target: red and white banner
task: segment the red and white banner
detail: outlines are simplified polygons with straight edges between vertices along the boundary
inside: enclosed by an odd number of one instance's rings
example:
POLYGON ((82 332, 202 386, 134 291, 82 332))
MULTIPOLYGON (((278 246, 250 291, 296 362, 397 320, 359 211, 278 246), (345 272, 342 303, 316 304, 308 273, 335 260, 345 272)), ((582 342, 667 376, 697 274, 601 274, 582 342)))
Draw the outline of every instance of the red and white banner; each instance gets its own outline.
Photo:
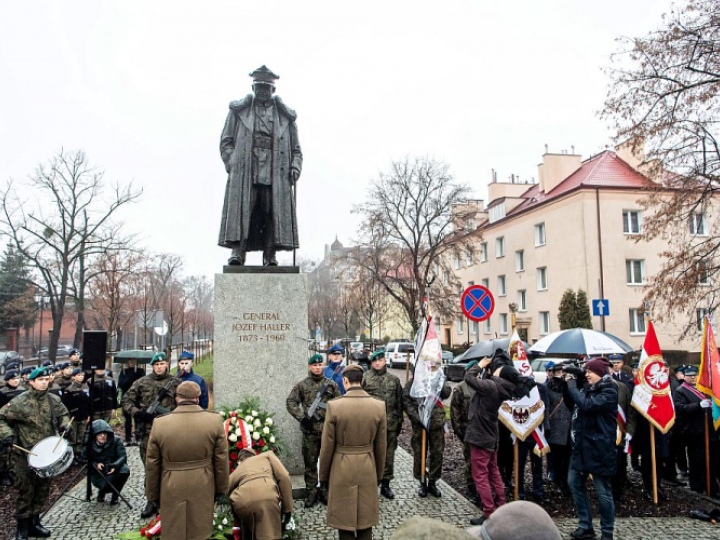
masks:
POLYGON ((701 355, 701 364, 697 383, 697 387, 708 395, 713 404, 712 409, 713 422, 715 430, 720 429, 720 358, 709 315, 705 315, 704 324, 703 341, 701 355))
POLYGON ((632 398, 631 405, 637 410, 654 426, 664 435, 675 423, 675 413, 674 406, 670 391, 669 368, 664 362, 653 324, 648 319, 646 335, 639 362, 637 379, 632 398))
POLYGON ((620 446, 622 440, 626 433, 626 427, 627 421, 626 416, 620 405, 618 405, 617 418, 617 434, 616 445, 620 446))
MULTIPOLYGON (((516 437, 523 441, 532 433, 536 441, 546 439, 538 429, 543 423, 545 408, 536 386, 529 395, 514 401, 509 400, 502 403, 499 412, 499 419, 516 437)), ((512 336, 508 349, 514 365, 522 376, 533 377, 533 371, 517 331, 512 336)), ((545 441, 544 447, 539 449, 543 454, 549 451, 549 447, 545 441)))

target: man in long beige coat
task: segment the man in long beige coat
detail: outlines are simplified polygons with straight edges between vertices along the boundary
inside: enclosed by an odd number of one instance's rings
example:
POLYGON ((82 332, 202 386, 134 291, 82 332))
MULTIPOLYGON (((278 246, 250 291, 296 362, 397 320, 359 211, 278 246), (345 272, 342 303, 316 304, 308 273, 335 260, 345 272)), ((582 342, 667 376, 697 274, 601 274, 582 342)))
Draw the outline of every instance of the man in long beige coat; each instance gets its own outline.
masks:
POLYGON ((343 382, 347 391, 345 395, 328 402, 320 452, 320 483, 329 483, 329 492, 327 512, 327 525, 338 530, 340 540, 354 538, 371 540, 372 536, 372 527, 378 523, 379 517, 378 485, 382 478, 385 464, 387 439, 385 404, 373 398, 361 388, 364 370, 358 365, 350 365, 343 370, 343 382))
POLYGON ((227 492, 229 475, 228 448, 222 418, 218 414, 203 410, 198 404, 201 393, 200 387, 195 382, 184 382, 177 387, 175 399, 178 407, 171 413, 158 418, 154 421, 148 444, 146 459, 146 498, 159 506, 162 517, 162 533, 164 538, 175 540, 207 540, 213 533, 214 498, 227 492))
POLYGON ((244 449, 239 452, 240 464, 230 477, 230 499, 236 518, 239 522, 243 540, 280 540, 282 536, 282 523, 288 523, 293 510, 292 485, 289 473, 273 452, 267 452, 257 455, 252 450, 244 449))

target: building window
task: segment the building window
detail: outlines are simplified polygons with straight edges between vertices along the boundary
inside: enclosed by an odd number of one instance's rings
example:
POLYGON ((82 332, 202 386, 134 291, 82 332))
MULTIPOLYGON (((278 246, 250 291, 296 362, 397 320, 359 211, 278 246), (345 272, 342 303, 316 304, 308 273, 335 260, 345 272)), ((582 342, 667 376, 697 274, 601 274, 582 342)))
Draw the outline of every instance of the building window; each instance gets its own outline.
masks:
POLYGON ((703 322, 705 317, 709 312, 710 311, 706 308, 700 308, 696 309, 696 319, 698 333, 703 331, 703 322))
POLYGON ((499 330, 500 334, 505 335, 509 334, 508 333, 508 315, 505 313, 500 313, 499 316, 499 330))
POLYGON ((517 272, 521 272, 525 270, 524 259, 524 250, 519 250, 515 252, 516 273, 517 272))
POLYGON ((500 275, 502 276, 498 276, 498 296, 506 296, 506 282, 505 275, 500 275))
POLYGON ((629 309, 630 327, 630 333, 636 335, 641 334, 645 334, 645 326, 644 313, 637 309, 629 309))
POLYGON ((489 289, 489 278, 483 278, 481 281, 481 285, 487 289, 489 289))
POLYGON ((547 267, 542 267, 537 269, 537 290, 542 291, 547 290, 548 286, 547 277, 547 267))
POLYGON ((539 335, 548 335, 550 332, 550 312, 539 312, 539 335))
POLYGON ((690 217, 690 233, 693 235, 704 236, 707 234, 706 225, 706 221, 704 213, 700 212, 693 212, 690 217))
POLYGON ((500 258, 505 256, 505 252, 504 237, 501 237, 496 239, 496 258, 500 258))
POLYGON ((518 293, 518 302, 517 300, 518 307, 518 311, 522 312, 526 312, 527 310, 526 295, 526 291, 524 290, 519 290, 518 293))
POLYGON ((461 260, 460 255, 456 253, 454 256, 454 268, 457 270, 461 269, 461 260))
POLYGON ((473 321, 473 327, 472 331, 476 338, 476 340, 479 335, 479 324, 477 321, 473 321))
POLYGON ((458 334, 462 334, 464 331, 464 318, 462 317, 458 317, 456 323, 456 330, 458 334))
POLYGON ((535 246, 537 247, 542 246, 546 244, 546 231, 544 222, 539 224, 535 225, 535 246))
POLYGON ((698 264, 698 284, 703 285, 710 285, 710 279, 707 268, 707 261, 700 261, 698 264))
POLYGON ((644 284, 644 260, 626 260, 626 264, 627 284, 632 285, 640 285, 644 284))
POLYGON ((491 334, 491 327, 490 318, 483 320, 483 332, 486 334, 491 334))
POLYGON ((466 253, 466 263, 468 267, 474 265, 474 255, 472 251, 473 250, 468 249, 466 253))
POLYGON ((639 234, 641 229, 641 213, 638 211, 627 210, 623 212, 623 232, 626 234, 639 234))
POLYGON ((447 271, 445 271, 444 274, 444 284, 447 286, 451 285, 450 284, 450 273, 447 271))
POLYGON ((487 262, 488 258, 488 246, 487 242, 484 242, 480 244, 480 261, 483 262, 487 262))

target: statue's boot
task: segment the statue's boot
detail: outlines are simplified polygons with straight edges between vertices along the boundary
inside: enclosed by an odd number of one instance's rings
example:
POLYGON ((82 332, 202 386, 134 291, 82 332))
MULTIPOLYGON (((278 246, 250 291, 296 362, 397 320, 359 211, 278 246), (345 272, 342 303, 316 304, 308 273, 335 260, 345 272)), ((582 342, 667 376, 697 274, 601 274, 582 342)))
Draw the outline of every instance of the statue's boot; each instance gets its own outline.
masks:
POLYGON ((275 249, 270 248, 266 248, 263 253, 263 266, 279 266, 276 258, 276 253, 275 249))
POLYGON ((242 246, 238 246, 232 248, 231 256, 228 261, 228 265, 239 265, 241 266, 245 264, 245 248, 242 246))

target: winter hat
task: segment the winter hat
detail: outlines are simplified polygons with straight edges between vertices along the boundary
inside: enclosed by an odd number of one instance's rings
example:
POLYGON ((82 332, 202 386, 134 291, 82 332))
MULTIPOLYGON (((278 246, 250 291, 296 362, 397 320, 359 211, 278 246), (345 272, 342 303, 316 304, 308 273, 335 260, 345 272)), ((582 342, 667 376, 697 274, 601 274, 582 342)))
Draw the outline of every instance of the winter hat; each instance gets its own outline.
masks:
POLYGON ((608 374, 609 363, 607 359, 603 357, 598 357, 591 360, 584 365, 585 369, 601 377, 608 374))
POLYGON ((192 399, 199 398, 201 394, 200 386, 196 383, 191 381, 187 381, 182 383, 177 387, 176 392, 176 396, 181 398, 192 399))
MULTIPOLYGON (((492 514, 481 527, 479 537, 485 540, 515 540, 529 537, 529 530, 533 532, 530 535, 535 540, 561 540, 561 536, 555 524, 546 511, 537 504, 526 501, 515 501, 502 506, 492 514)), ((468 531, 473 534, 474 530, 468 531)))

